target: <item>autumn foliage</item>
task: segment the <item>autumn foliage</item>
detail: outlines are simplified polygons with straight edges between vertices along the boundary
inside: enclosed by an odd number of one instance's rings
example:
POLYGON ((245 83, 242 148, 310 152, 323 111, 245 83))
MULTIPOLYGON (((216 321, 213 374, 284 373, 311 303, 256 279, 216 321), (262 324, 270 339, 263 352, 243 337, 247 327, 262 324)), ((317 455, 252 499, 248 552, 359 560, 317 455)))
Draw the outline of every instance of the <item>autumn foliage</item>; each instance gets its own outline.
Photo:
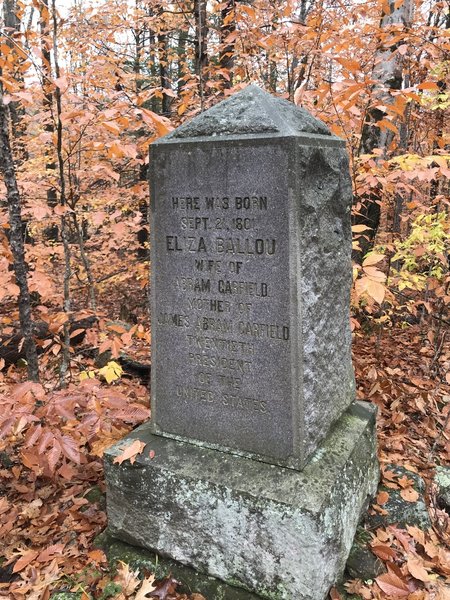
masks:
MULTIPOLYGON (((252 81, 308 109, 348 143, 353 184, 354 282, 351 307, 358 396, 379 406, 380 457, 386 489, 398 489, 406 502, 417 502, 412 484, 394 477, 386 464, 400 464, 425 477, 432 529, 388 527, 370 531, 368 544, 388 569, 373 582, 349 581, 347 591, 366 598, 447 598, 450 579, 449 516, 436 505, 432 478, 435 465, 450 465, 449 239, 450 133, 446 115, 450 102, 450 19, 448 2, 403 0, 358 2, 238 0, 157 2, 153 0, 58 3, 42 0, 3 0, 3 21, 0 36, 0 111, 5 124, 0 154, 0 440, 0 592, 17 599, 48 598, 53 590, 79 590, 84 598, 181 598, 176 581, 141 580, 126 564, 110 573, 103 553, 92 546, 94 536, 105 526, 101 456, 104 449, 149 416, 148 379, 151 332, 146 308, 148 288, 148 147, 155 139, 252 81), (27 333, 18 272, 27 280, 31 316, 27 333), (30 380, 29 340, 38 348, 40 382, 30 380), (25 251, 22 263, 14 245, 18 235, 25 251), (6 137, 11 149, 12 169, 7 170, 6 137), (90 501, 92 490, 98 490, 100 498, 90 501)), ((371 509, 382 514, 389 492, 381 493, 371 509)), ((135 448, 122 458, 127 461, 143 448, 135 448)))

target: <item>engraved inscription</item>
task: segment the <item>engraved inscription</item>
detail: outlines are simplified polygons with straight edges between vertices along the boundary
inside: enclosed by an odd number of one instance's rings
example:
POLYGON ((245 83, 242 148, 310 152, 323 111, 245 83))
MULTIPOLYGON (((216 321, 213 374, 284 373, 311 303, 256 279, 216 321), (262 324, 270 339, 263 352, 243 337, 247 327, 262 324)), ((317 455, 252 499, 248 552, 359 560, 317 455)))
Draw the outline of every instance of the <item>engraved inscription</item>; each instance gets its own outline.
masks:
POLYGON ((152 395, 155 399, 155 420, 163 432, 215 444, 264 454, 272 442, 284 437, 274 424, 284 422, 288 428, 292 407, 288 393, 292 335, 290 317, 289 260, 289 230, 287 204, 287 163, 267 151, 267 147, 258 149, 256 163, 254 148, 234 150, 231 145, 221 150, 213 149, 212 156, 189 145, 166 155, 165 172, 152 203, 154 214, 152 228, 155 250, 152 264, 154 305, 153 319, 154 363, 152 395), (267 432, 260 438, 250 433, 255 431, 267 432))
MULTIPOLYGON (((270 315, 271 302, 276 301, 277 287, 270 282, 271 262, 275 259, 283 241, 272 235, 264 235, 270 223, 270 208, 276 204, 268 195, 243 194, 229 195, 202 195, 198 193, 173 194, 165 204, 175 213, 181 213, 178 220, 169 219, 171 231, 162 232, 166 254, 183 261, 183 273, 172 279, 173 291, 178 290, 175 311, 157 313, 157 324, 162 327, 185 333, 179 341, 180 352, 190 369, 186 382, 174 386, 171 393, 185 402, 199 402, 233 411, 255 411, 265 415, 270 412, 270 403, 264 398, 256 400, 244 392, 252 387, 253 380, 258 377, 259 364, 255 359, 257 353, 264 353, 264 343, 290 343, 289 323, 259 321, 250 317, 257 316, 262 307, 270 315), (267 261, 267 265, 255 270, 250 262, 255 258, 267 261), (252 216, 237 216, 237 211, 245 211, 252 216), (224 235, 223 231, 241 233, 245 235, 224 235), (257 347, 249 339, 257 341, 257 347), (258 279, 252 277, 256 272, 258 279)), ((170 282, 170 272, 165 275, 170 282)))

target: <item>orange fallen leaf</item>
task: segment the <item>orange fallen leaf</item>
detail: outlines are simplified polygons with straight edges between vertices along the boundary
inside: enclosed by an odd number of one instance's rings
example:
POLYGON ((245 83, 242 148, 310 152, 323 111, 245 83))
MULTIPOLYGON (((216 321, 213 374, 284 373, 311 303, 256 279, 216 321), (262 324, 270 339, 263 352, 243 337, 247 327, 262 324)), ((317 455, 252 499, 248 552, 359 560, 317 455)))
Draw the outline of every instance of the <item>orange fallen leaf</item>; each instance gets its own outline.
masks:
POLYGON ((91 550, 93 551, 88 552, 88 556, 93 562, 98 563, 102 563, 107 561, 105 553, 102 550, 98 549, 91 550))
POLYGON ((406 528, 409 534, 410 535, 420 544, 425 547, 426 542, 425 539, 425 535, 424 531, 423 531, 417 527, 411 526, 407 526, 406 528))
POLYGON ((414 482, 413 480, 404 475, 404 476, 400 478, 397 480, 399 485, 403 488, 406 488, 411 487, 414 482))
POLYGON ((114 464, 122 464, 126 460, 130 460, 130 464, 134 464, 137 455, 142 453, 142 452, 145 447, 146 443, 136 440, 124 450, 121 455, 117 456, 114 460, 114 464))
POLYGON ((64 551, 65 544, 59 543, 60 544, 55 544, 48 547, 41 551, 37 558, 38 562, 48 562, 54 559, 58 555, 62 555, 63 549, 64 551))
POLYGON ((408 596, 410 592, 407 582, 394 573, 390 571, 388 573, 381 575, 375 579, 376 582, 382 591, 391 596, 402 597, 408 596))
POLYGON ((400 494, 403 499, 408 502, 415 502, 418 500, 419 496, 418 492, 412 487, 410 488, 401 489, 400 494))
POLYGON ((31 550, 27 552, 14 564, 13 571, 13 573, 17 573, 24 569, 25 568, 34 560, 35 560, 39 553, 38 551, 31 550))
POLYGON ((154 584, 155 578, 152 574, 148 578, 144 578, 142 582, 141 586, 137 592, 134 600, 148 600, 148 595, 156 590, 156 587, 152 584, 154 584))
POLYGON ((372 546, 371 545, 371 550, 373 554, 374 554, 383 561, 391 559, 397 559, 397 552, 392 548, 386 545, 381 545, 377 544, 372 546))
POLYGON ((385 516, 389 514, 387 510, 383 509, 382 507, 377 504, 373 504, 372 507, 374 510, 376 512, 380 514, 385 516))
POLYGON ((430 578, 428 573, 424 567, 422 562, 419 557, 415 556, 409 556, 407 560, 407 567, 409 572, 414 578, 419 580, 423 582, 429 582, 430 578))
POLYGON ((341 600, 341 596, 336 587, 332 587, 329 593, 331 600, 341 600))
POLYGON ((382 505, 386 503, 389 499, 389 495, 386 491, 383 491, 379 492, 376 499, 377 503, 377 504, 382 505))
POLYGON ((383 478, 387 479, 391 481, 396 481, 397 479, 397 477, 393 471, 387 469, 383 471, 383 478))

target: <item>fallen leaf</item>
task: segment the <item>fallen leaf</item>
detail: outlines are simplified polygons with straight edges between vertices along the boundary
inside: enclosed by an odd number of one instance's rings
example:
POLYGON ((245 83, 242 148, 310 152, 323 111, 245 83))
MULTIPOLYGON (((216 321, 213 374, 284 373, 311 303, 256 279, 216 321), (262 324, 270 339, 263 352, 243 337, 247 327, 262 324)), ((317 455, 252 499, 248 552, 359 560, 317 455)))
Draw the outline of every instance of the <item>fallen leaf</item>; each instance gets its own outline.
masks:
POLYGON ((381 575, 375 579, 376 582, 382 591, 391 596, 402 597, 408 596, 410 592, 407 582, 391 571, 387 573, 382 575, 381 575))
POLYGON ((341 596, 336 587, 332 587, 329 593, 331 600, 341 600, 341 596))
POLYGON ((409 556, 407 560, 407 567, 409 572, 414 578, 419 580, 423 582, 429 582, 430 578, 428 573, 424 567, 422 561, 416 556, 409 556))
POLYGON ((383 561, 397 558, 397 552, 392 548, 386 545, 381 545, 377 544, 372 546, 371 545, 371 550, 373 554, 374 554, 383 561))
POLYGON ((56 555, 61 555, 64 549, 65 545, 60 543, 49 546, 39 553, 37 558, 38 562, 48 562, 54 559, 56 555))
POLYGON ((141 586, 137 592, 134 600, 148 600, 149 596, 147 595, 153 592, 157 589, 153 584, 155 579, 153 574, 148 577, 144 579, 141 586))
POLYGON ((114 460, 114 464, 122 464, 126 460, 130 460, 131 464, 134 464, 137 455, 142 453, 143 449, 144 449, 146 444, 138 440, 136 440, 124 450, 121 455, 117 456, 114 460))
POLYGON ((13 573, 17 573, 19 572, 28 566, 32 561, 36 559, 39 553, 38 551, 31 550, 29 551, 24 553, 22 557, 15 563, 13 569, 13 573))
POLYGON ((379 492, 376 499, 377 503, 377 504, 382 505, 386 503, 389 499, 389 495, 386 491, 383 491, 379 492))
POLYGON ((407 488, 412 486, 414 482, 412 479, 410 479, 405 475, 397 480, 399 485, 403 488, 407 488))
POLYGON ((98 563, 102 563, 106 562, 107 559, 105 554, 102 550, 98 549, 95 549, 88 552, 88 556, 93 562, 98 563))
POLYGON ((418 492, 413 488, 411 487, 412 488, 407 488, 403 489, 400 491, 400 495, 405 501, 410 502, 415 502, 418 500, 419 496, 418 492))

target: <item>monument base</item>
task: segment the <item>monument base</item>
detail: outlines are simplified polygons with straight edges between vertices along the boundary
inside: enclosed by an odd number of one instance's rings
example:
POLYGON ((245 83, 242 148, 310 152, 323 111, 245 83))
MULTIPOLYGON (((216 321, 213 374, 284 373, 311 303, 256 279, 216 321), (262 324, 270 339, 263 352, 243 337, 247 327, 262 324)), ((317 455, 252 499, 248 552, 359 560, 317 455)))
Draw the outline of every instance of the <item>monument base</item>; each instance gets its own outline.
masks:
POLYGON ((375 493, 378 481, 378 465, 376 456, 375 409, 372 405, 356 402, 344 413, 302 472, 283 468, 151 434, 147 423, 105 453, 109 530, 117 539, 152 550, 224 581, 271 599, 323 600, 330 588, 343 571, 360 516, 370 496, 375 493), (133 464, 126 460, 122 465, 112 463, 127 444, 136 439, 146 442, 146 447, 133 464))

